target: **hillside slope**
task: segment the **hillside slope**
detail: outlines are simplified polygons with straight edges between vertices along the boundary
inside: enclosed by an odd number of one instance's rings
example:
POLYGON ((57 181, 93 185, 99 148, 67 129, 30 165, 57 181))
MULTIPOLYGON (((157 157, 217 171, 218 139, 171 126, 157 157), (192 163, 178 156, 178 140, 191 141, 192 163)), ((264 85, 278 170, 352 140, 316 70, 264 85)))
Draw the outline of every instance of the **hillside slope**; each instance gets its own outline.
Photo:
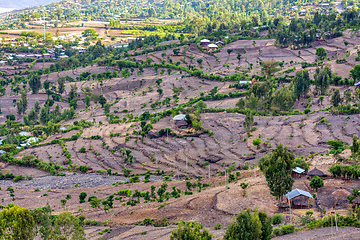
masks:
POLYGON ((18 0, 16 1, 0 1, 0 8, 14 8, 19 9, 23 8, 36 6, 48 4, 54 2, 61 1, 59 0, 18 0))

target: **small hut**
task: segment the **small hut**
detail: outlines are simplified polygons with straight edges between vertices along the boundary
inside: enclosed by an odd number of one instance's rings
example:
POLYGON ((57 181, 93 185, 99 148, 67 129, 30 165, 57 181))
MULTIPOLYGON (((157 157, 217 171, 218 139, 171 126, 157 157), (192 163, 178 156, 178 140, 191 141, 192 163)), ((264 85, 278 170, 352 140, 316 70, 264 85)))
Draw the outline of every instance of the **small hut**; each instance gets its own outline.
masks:
POLYGON ((288 200, 289 200, 292 207, 293 208, 298 208, 302 209, 311 207, 310 201, 310 198, 313 199, 312 195, 308 192, 300 189, 294 189, 285 195, 288 200))
POLYGON ((335 201, 336 205, 345 206, 343 205, 347 204, 348 200, 346 197, 351 195, 351 193, 350 192, 346 190, 341 187, 340 188, 333 192, 332 195, 335 197, 335 201))
POLYGON ((299 167, 295 167, 292 171, 292 177, 295 178, 300 178, 305 172, 305 170, 299 167))
POLYGON ((312 177, 316 176, 323 177, 326 175, 324 173, 315 167, 315 168, 307 173, 308 175, 308 176, 312 177))

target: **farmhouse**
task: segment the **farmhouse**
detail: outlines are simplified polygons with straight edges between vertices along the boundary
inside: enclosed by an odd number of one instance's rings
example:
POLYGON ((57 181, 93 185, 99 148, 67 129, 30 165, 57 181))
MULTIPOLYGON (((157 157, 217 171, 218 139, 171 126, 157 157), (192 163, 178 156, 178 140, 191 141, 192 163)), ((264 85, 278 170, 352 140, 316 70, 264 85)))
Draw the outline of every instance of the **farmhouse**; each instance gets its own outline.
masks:
POLYGON ((309 192, 299 189, 295 188, 297 189, 294 189, 285 195, 288 200, 293 208, 307 208, 311 207, 309 200, 313 198, 311 194, 309 192))

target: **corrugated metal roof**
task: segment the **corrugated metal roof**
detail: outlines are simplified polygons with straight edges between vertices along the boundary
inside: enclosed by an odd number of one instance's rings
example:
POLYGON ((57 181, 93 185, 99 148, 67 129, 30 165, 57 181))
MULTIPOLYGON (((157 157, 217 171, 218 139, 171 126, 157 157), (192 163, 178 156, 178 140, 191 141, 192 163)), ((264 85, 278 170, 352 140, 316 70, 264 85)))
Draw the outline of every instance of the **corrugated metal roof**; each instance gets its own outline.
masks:
POLYGON ((177 115, 172 119, 176 121, 181 120, 185 120, 186 115, 184 114, 181 114, 177 115))
POLYGON ((304 196, 311 198, 313 198, 311 194, 309 192, 299 189, 296 188, 289 192, 285 195, 289 200, 296 197, 301 195, 304 196))
POLYGON ((305 172, 305 170, 299 167, 295 167, 292 171, 300 174, 304 172, 305 172))

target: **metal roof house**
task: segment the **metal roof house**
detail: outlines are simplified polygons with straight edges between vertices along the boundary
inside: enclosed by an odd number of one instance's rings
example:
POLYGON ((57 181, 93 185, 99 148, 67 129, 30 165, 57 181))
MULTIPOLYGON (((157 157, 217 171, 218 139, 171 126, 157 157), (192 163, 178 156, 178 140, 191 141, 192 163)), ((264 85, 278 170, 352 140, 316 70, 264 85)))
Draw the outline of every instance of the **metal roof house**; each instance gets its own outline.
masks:
POLYGON ((311 194, 309 192, 299 189, 296 188, 289 192, 285 195, 288 200, 293 208, 308 208, 312 205, 309 202, 310 197, 311 199, 313 198, 311 194))
POLYGON ((295 167, 292 171, 292 177, 295 178, 300 178, 305 172, 305 170, 299 167, 295 167))

